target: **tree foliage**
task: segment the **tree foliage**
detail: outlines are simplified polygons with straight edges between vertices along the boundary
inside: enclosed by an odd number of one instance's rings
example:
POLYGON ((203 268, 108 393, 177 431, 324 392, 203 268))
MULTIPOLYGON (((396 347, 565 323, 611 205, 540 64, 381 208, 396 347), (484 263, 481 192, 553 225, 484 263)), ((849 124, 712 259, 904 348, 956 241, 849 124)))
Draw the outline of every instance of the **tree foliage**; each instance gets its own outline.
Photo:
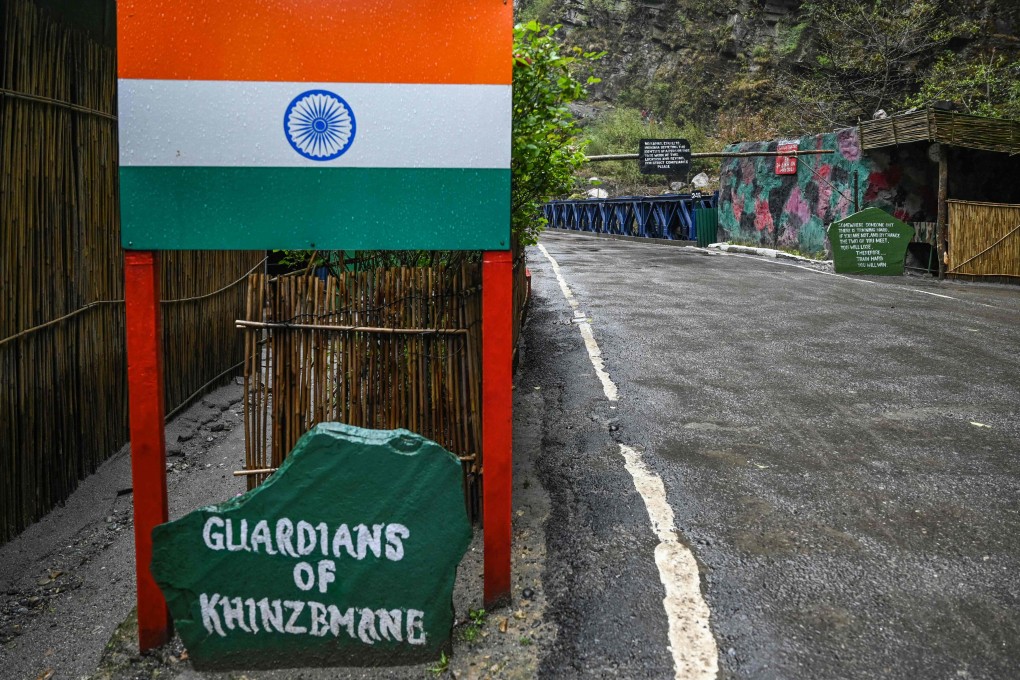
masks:
POLYGON ((947 44, 954 34, 950 16, 945 10, 946 0, 815 0, 802 6, 803 18, 812 28, 812 55, 805 68, 799 69, 802 77, 798 94, 809 120, 815 118, 834 124, 850 124, 861 118, 869 118, 881 108, 893 112, 907 95, 916 91, 926 62, 947 44))
POLYGON ((962 108, 965 113, 1008 118, 1020 121, 1020 55, 1007 56, 992 49, 976 51, 968 55, 946 51, 940 56, 924 80, 918 93, 906 99, 906 105, 921 107, 937 101, 948 101, 962 108))
MULTIPOLYGON (((723 146, 716 140, 709 139, 700 127, 690 123, 680 126, 672 122, 659 120, 637 109, 625 107, 618 107, 605 112, 597 120, 585 127, 584 132, 589 145, 586 150, 593 155, 631 153, 637 153, 641 138, 683 138, 688 140, 695 151, 709 151, 720 150, 723 146)), ((602 162, 584 167, 585 177, 595 174, 599 175, 599 185, 604 186, 610 194, 643 193, 659 193, 665 189, 665 178, 661 175, 648 175, 640 173, 639 164, 632 160, 602 162)), ((690 174, 701 172, 714 172, 718 162, 695 158, 690 174)))
POLYGON ((586 96, 585 86, 599 81, 590 75, 583 82, 575 75, 601 57, 602 53, 586 52, 577 47, 563 47, 553 38, 559 26, 548 26, 532 21, 515 27, 514 40, 511 192, 512 230, 527 243, 533 243, 544 224, 540 205, 551 197, 568 193, 573 185, 573 171, 584 162, 584 146, 579 127, 569 108, 569 104, 586 96))

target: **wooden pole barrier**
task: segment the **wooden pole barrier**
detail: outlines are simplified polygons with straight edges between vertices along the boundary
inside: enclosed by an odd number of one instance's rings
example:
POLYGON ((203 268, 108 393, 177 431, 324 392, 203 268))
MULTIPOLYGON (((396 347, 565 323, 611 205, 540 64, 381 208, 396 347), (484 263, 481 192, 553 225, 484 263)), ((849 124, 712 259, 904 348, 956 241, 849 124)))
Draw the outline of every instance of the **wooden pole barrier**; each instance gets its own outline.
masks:
POLYGON ((486 251, 482 261, 482 473, 484 553, 484 607, 490 609, 510 603, 511 595, 512 434, 513 259, 511 251, 486 251))
MULTIPOLYGON (((690 154, 691 158, 732 158, 755 157, 773 157, 777 156, 790 157, 795 157, 809 155, 832 154, 835 150, 822 149, 818 150, 769 151, 751 152, 698 152, 690 154)), ((639 153, 624 153, 622 154, 613 154, 589 156, 584 157, 586 162, 594 162, 628 160, 639 160, 639 153)))
POLYGON ((150 571, 152 552, 152 529, 168 520, 164 418, 164 393, 159 254, 151 251, 127 251, 125 255, 125 300, 126 314, 129 405, 137 585, 137 607, 140 651, 157 648, 169 640, 172 624, 166 602, 150 571))

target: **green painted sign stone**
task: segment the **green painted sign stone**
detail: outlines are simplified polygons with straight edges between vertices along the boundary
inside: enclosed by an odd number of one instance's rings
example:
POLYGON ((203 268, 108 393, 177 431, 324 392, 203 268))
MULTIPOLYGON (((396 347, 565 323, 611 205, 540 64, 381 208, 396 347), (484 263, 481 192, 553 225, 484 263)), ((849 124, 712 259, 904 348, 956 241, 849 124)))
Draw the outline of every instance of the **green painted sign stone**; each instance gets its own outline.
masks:
POLYGON ((442 651, 449 651, 453 620, 452 592, 457 567, 472 537, 463 498, 460 460, 435 443, 405 430, 377 431, 326 422, 304 435, 276 474, 258 488, 225 503, 197 510, 176 521, 155 527, 152 572, 165 595, 178 630, 196 669, 244 669, 350 665, 366 666, 416 663, 437 659, 442 651))
POLYGON ((914 233, 914 228, 877 207, 871 207, 832 223, 828 233, 833 253, 834 269, 838 273, 882 275, 902 275, 907 247, 914 233))

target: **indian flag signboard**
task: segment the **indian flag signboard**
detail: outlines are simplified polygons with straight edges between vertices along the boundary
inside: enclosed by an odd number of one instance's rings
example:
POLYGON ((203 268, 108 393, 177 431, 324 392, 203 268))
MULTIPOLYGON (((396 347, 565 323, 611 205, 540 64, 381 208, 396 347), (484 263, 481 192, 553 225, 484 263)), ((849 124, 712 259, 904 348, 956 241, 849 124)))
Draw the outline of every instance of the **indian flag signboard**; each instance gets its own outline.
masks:
POLYGON ((505 250, 509 248, 512 6, 504 0, 448 0, 440 4, 402 0, 118 0, 118 36, 121 206, 123 245, 132 250, 197 249, 462 249, 505 250))

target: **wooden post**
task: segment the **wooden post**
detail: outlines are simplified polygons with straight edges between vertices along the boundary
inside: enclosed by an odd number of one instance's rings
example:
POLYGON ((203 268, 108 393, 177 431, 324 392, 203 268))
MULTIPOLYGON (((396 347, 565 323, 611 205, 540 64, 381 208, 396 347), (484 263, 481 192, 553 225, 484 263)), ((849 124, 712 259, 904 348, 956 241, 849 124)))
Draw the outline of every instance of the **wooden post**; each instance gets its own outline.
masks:
POLYGON ((948 162, 946 148, 939 143, 938 160, 938 186, 936 235, 938 264, 938 276, 940 280, 944 279, 946 266, 945 260, 946 254, 947 209, 948 187, 948 162))
POLYGON ((125 292, 129 405, 137 585, 137 609, 140 652, 160 646, 169 640, 172 624, 166 602, 150 571, 152 552, 152 528, 168 521, 164 419, 165 415, 164 397, 162 337, 160 301, 160 273, 158 253, 150 251, 126 251, 125 256, 125 292))
POLYGON ((486 251, 482 261, 482 410, 484 577, 484 607, 490 609, 510 603, 512 484, 512 415, 513 261, 511 251, 486 251))

